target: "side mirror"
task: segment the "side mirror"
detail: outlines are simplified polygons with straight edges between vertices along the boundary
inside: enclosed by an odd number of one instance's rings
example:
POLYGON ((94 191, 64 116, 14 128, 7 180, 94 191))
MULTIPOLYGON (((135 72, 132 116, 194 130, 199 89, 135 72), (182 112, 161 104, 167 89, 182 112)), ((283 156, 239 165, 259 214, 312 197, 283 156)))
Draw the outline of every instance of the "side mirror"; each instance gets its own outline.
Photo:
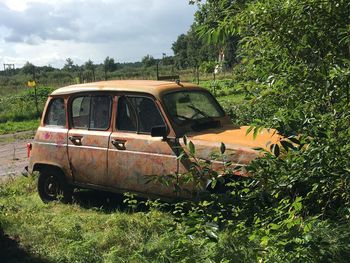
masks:
POLYGON ((163 137, 163 139, 166 139, 167 135, 167 127, 162 125, 163 126, 156 126, 152 127, 151 132, 151 136, 154 137, 163 137))

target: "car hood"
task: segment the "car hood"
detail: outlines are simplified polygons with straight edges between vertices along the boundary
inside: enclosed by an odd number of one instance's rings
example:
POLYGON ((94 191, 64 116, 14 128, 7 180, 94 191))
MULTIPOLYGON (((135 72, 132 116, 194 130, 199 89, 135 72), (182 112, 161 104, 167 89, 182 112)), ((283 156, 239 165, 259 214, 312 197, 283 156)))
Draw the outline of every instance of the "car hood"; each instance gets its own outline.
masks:
POLYGON ((221 143, 225 143, 226 149, 225 154, 229 160, 237 164, 246 164, 261 154, 253 148, 263 148, 268 150, 271 143, 276 143, 280 140, 281 136, 277 134, 276 130, 272 129, 262 129, 257 135, 254 140, 253 131, 248 134, 246 133, 250 126, 244 126, 226 125, 220 128, 210 129, 199 132, 194 132, 187 134, 188 139, 192 141, 196 148, 196 156, 205 159, 211 159, 210 157, 214 152, 219 153, 221 143))

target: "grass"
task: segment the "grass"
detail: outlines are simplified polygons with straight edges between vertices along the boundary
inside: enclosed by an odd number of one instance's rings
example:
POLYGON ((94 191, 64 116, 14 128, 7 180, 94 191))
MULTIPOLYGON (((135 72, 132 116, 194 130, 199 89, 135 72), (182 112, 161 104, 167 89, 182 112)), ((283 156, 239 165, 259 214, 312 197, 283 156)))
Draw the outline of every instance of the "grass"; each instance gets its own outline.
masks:
MULTIPOLYGON (((186 225, 180 217, 174 216, 175 208, 159 209, 165 205, 154 201, 149 208, 133 208, 135 198, 124 199, 130 205, 126 205, 118 195, 91 191, 81 191, 74 194, 74 204, 63 204, 56 202, 45 204, 40 200, 36 191, 36 176, 18 177, 0 185, 0 258, 2 263, 11 262, 106 262, 347 262, 349 247, 349 224, 338 222, 331 224, 326 221, 315 221, 310 230, 300 236, 296 236, 291 231, 290 236, 285 237, 292 229, 273 230, 266 236, 266 228, 245 227, 242 222, 227 229, 218 230, 214 242, 212 233, 197 233, 193 229, 201 230, 197 225, 192 226, 193 217, 188 217, 186 225), (296 247, 296 251, 282 244, 287 240, 296 247), (267 245, 266 237, 269 241, 267 245)), ((198 218, 195 222, 199 223, 202 219, 198 218)))
POLYGON ((0 123, 0 135, 14 133, 22 131, 27 131, 36 130, 39 125, 40 121, 39 119, 35 119, 33 120, 28 120, 15 122, 13 121, 9 121, 4 123, 0 123))
POLYGON ((21 177, 0 186, 0 233, 2 228, 6 235, 2 237, 10 243, 16 241, 17 245, 0 248, 0 255, 3 260, 9 260, 6 255, 1 255, 6 250, 7 255, 16 255, 19 250, 26 257, 15 259, 15 262, 23 262, 40 260, 54 262, 174 262, 186 258, 188 262, 204 257, 199 245, 203 240, 192 241, 188 239, 181 241, 182 231, 181 227, 177 227, 177 231, 172 231, 176 226, 172 214, 154 209, 142 212, 130 212, 118 196, 110 195, 105 196, 94 192, 76 198, 75 204, 67 205, 56 203, 44 204, 39 198, 35 189, 36 181, 35 177, 25 178, 21 177))
POLYGON ((242 93, 238 94, 232 94, 224 96, 218 97, 217 98, 220 104, 239 103, 243 102, 243 101, 245 97, 246 96, 242 93))

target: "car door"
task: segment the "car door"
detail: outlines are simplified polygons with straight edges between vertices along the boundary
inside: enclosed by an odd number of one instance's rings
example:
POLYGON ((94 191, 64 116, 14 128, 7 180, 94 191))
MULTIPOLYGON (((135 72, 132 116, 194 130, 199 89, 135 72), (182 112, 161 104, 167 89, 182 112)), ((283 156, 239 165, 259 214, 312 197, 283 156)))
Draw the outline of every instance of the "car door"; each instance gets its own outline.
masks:
POLYGON ((69 163, 67 155, 67 138, 68 130, 66 110, 66 99, 62 97, 51 97, 47 103, 46 112, 42 124, 38 129, 36 133, 35 138, 32 144, 32 148, 30 158, 30 167, 37 163, 44 163, 60 167, 68 177, 70 173, 69 163))
POLYGON ((69 160, 74 182, 78 184, 93 185, 102 185, 103 180, 107 175, 107 155, 109 139, 111 133, 110 128, 112 101, 112 96, 108 94, 97 94, 91 95, 88 94, 84 95, 76 96, 70 100, 70 128, 68 132, 68 152, 69 160))
POLYGON ((175 196, 172 186, 168 187, 154 181, 148 182, 152 176, 175 174, 178 168, 176 155, 169 142, 159 137, 151 137, 151 131, 152 127, 166 125, 163 117, 158 107, 153 98, 145 96, 128 95, 117 97, 117 105, 116 124, 111 135, 108 153, 108 180, 107 184, 123 190, 133 191, 155 195, 170 196, 175 196))

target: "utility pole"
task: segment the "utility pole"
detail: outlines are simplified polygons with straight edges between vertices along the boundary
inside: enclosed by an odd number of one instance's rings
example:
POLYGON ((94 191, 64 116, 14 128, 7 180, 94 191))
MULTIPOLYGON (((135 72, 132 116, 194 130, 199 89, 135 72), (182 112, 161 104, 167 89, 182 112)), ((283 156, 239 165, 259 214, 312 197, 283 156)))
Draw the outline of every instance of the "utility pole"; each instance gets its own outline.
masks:
POLYGON ((34 87, 35 104, 36 108, 36 114, 38 118, 40 114, 39 115, 38 103, 36 83, 36 76, 35 67, 33 64, 32 73, 32 81, 29 81, 28 84, 29 87, 34 87))
POLYGON ((157 61, 156 68, 157 80, 159 80, 159 63, 161 62, 157 61))
POLYGON ((8 63, 4 63, 3 65, 5 74, 8 72, 12 72, 10 71, 15 69, 15 64, 8 63))

